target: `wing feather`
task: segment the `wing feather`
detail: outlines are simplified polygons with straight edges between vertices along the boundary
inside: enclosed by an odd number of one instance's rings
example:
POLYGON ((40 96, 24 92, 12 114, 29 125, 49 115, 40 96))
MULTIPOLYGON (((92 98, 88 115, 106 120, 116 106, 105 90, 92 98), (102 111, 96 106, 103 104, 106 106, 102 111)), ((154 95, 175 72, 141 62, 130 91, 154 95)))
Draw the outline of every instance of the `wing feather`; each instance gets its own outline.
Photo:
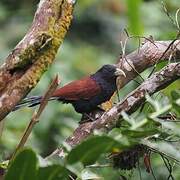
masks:
POLYGON ((53 95, 53 97, 59 97, 60 99, 67 100, 77 100, 82 99, 87 100, 96 95, 100 93, 101 91, 101 87, 97 84, 95 80, 94 80, 89 77, 86 77, 79 80, 75 81, 74 81, 66 85, 61 88, 56 90, 53 95))

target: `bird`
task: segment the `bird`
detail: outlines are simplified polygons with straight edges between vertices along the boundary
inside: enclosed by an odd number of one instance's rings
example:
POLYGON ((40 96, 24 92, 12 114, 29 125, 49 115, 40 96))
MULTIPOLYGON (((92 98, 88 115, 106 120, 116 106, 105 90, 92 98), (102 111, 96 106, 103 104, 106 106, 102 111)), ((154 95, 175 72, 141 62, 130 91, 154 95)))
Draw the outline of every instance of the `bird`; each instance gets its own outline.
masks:
MULTIPOLYGON (((99 70, 93 74, 71 82, 64 86, 56 89, 49 100, 49 101, 53 100, 57 100, 63 103, 71 103, 74 108, 76 112, 83 114, 85 113, 89 113, 98 108, 99 105, 109 100, 113 94, 117 89, 116 82, 117 77, 122 76, 126 76, 123 70, 122 70, 115 65, 113 65, 107 64, 102 66, 99 70)), ((15 107, 13 111, 25 106, 32 107, 40 104, 43 97, 44 96, 31 96, 33 97, 28 97, 23 100, 18 104, 15 107)))

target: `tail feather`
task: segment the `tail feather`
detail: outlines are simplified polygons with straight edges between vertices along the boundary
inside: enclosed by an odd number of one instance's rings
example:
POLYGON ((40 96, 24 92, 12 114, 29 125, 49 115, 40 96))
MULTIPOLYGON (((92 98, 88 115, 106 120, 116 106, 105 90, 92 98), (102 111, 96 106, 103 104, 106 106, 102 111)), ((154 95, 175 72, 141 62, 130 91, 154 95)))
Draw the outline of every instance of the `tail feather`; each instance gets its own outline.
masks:
MULTIPOLYGON (((17 104, 13 110, 14 111, 15 111, 23 107, 32 107, 40 104, 42 99, 42 96, 33 96, 25 98, 21 101, 21 102, 17 104)), ((57 100, 60 98, 58 97, 52 97, 48 100, 50 101, 53 100, 57 100)))
POLYGON ((19 103, 17 104, 13 110, 14 111, 15 111, 23 107, 27 107, 25 106, 30 107, 32 107, 40 104, 41 102, 42 96, 31 96, 33 97, 28 97, 24 99, 19 103))

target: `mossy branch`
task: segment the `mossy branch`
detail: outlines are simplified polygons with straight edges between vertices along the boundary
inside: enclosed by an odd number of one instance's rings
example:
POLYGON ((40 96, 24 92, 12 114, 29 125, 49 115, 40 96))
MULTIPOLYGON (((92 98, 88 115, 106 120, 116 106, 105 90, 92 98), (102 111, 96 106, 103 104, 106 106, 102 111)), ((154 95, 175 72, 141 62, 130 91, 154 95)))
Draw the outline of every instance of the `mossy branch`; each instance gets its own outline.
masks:
POLYGON ((36 86, 42 75, 48 68, 52 63, 54 59, 58 49, 62 42, 66 34, 71 22, 74 2, 73 0, 41 0, 37 10, 31 27, 28 32, 25 36, 17 45, 14 49, 9 55, 6 59, 4 64, 0 68, 0 120, 2 120, 13 108, 17 103, 29 93, 32 88, 36 86))

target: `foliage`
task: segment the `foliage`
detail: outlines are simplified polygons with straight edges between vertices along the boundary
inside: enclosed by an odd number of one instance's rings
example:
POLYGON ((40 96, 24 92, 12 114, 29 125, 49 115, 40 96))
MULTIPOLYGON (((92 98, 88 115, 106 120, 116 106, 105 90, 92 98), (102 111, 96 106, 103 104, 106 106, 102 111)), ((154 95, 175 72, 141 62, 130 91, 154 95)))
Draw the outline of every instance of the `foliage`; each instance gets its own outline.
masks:
MULTIPOLYGON (((165 162, 168 161, 169 165, 165 164, 164 166, 167 166, 167 174, 163 175, 165 179, 169 172, 169 175, 173 176, 168 168, 171 167, 175 170, 180 164, 180 153, 178 148, 180 136, 177 119, 179 119, 179 110, 175 111, 180 107, 180 91, 171 92, 173 97, 171 103, 166 99, 166 105, 163 105, 164 97, 159 100, 153 99, 147 95, 147 108, 152 109, 146 115, 142 113, 137 116, 137 114, 133 114, 132 116, 128 116, 126 113, 122 112, 123 120, 121 118, 119 126, 113 129, 107 134, 98 132, 98 134, 90 137, 72 149, 66 151, 67 154, 64 162, 62 163, 52 165, 53 162, 51 158, 46 159, 43 164, 37 165, 38 160, 36 153, 28 149, 21 150, 10 164, 4 180, 12 179, 12 177, 16 177, 16 179, 44 179, 42 178, 51 179, 66 179, 71 174, 82 179, 93 179, 99 177, 105 177, 102 172, 95 173, 95 170, 100 168, 102 169, 107 167, 103 164, 105 163, 112 168, 114 163, 108 158, 107 154, 112 153, 122 153, 126 149, 128 149, 136 144, 142 144, 146 146, 145 151, 142 152, 141 156, 144 156, 146 152, 156 153, 163 157, 165 162), (166 117, 171 111, 176 119, 169 119, 166 117)), ((117 172, 122 175, 119 169, 117 172)), ((153 162, 150 166, 154 167, 153 162)), ((141 167, 143 167, 143 163, 141 163, 141 167)), ((135 162, 136 166, 137 162, 135 162)))
MULTIPOLYGON (((130 116, 122 112, 123 118, 119 122, 119 124, 108 133, 104 132, 97 132, 72 150, 64 146, 67 155, 64 161, 57 157, 58 161, 54 162, 50 157, 45 164, 40 162, 40 156, 45 157, 51 153, 56 147, 61 146, 65 138, 72 134, 73 130, 77 127, 80 115, 74 112, 70 105, 65 105, 54 102, 50 102, 41 118, 40 123, 35 127, 29 140, 26 146, 30 146, 33 150, 25 149, 20 151, 8 169, 5 179, 23 176, 17 168, 22 168, 25 176, 33 177, 33 175, 41 179, 54 179, 66 177, 71 174, 76 176, 80 179, 117 179, 125 177, 128 179, 139 179, 139 173, 138 168, 130 171, 126 171, 119 169, 114 169, 112 159, 109 155, 123 152, 125 150, 133 148, 137 144, 144 144, 150 147, 150 154, 152 169, 157 179, 165 179, 172 173, 175 179, 180 179, 178 161, 180 161, 179 148, 179 122, 177 121, 180 115, 179 104, 179 80, 163 91, 155 95, 151 99, 147 94, 147 102, 141 113, 140 109, 130 116), (170 160, 165 159, 165 165, 161 155, 170 160), (170 174, 170 168, 174 169, 170 174)), ((57 56, 56 62, 44 76, 37 87, 32 92, 32 94, 41 94, 45 92, 52 77, 59 71, 61 81, 61 85, 78 78, 91 73, 103 64, 108 63, 114 63, 119 56, 121 50, 120 43, 120 39, 127 39, 123 29, 126 28, 130 35, 139 35, 147 36, 151 35, 156 39, 164 40, 173 39, 176 34, 176 29, 163 10, 161 2, 152 0, 146 1, 140 0, 136 1, 126 0, 80 0, 76 3, 74 15, 74 20, 69 32, 57 56)), ((1 25, 0 30, 0 58, 3 60, 24 35, 32 21, 33 15, 37 5, 37 0, 22 1, 8 0, 2 0, 0 3, 0 21, 1 25)), ((1 141, 0 148, 1 168, 7 168, 7 164, 4 160, 9 158, 13 152, 32 114, 32 109, 25 108, 16 112, 11 113, 6 119, 4 131, 1 141)), ((173 19, 179 6, 179 0, 165 0, 166 6, 173 19)), ((120 91, 120 99, 124 98, 126 94, 132 91, 138 85, 134 82, 131 82, 120 91)), ((142 179, 152 179, 152 173, 147 173, 141 156, 140 161, 140 165, 142 179)), ((127 43, 126 53, 138 48, 135 40, 131 40, 127 43)), ((142 74, 145 80, 149 73, 149 69, 142 74)), ((156 69, 160 69, 166 64, 159 64, 156 69)))
POLYGON ((22 179, 33 180, 31 179, 38 180, 42 180, 46 179, 48 180, 67 179, 68 175, 68 171, 62 166, 58 165, 51 165, 44 167, 40 167, 37 165, 38 161, 38 159, 36 155, 32 150, 28 149, 24 149, 19 152, 10 164, 8 170, 8 171, 5 176, 5 180, 13 180, 11 179, 17 180, 22 179))

